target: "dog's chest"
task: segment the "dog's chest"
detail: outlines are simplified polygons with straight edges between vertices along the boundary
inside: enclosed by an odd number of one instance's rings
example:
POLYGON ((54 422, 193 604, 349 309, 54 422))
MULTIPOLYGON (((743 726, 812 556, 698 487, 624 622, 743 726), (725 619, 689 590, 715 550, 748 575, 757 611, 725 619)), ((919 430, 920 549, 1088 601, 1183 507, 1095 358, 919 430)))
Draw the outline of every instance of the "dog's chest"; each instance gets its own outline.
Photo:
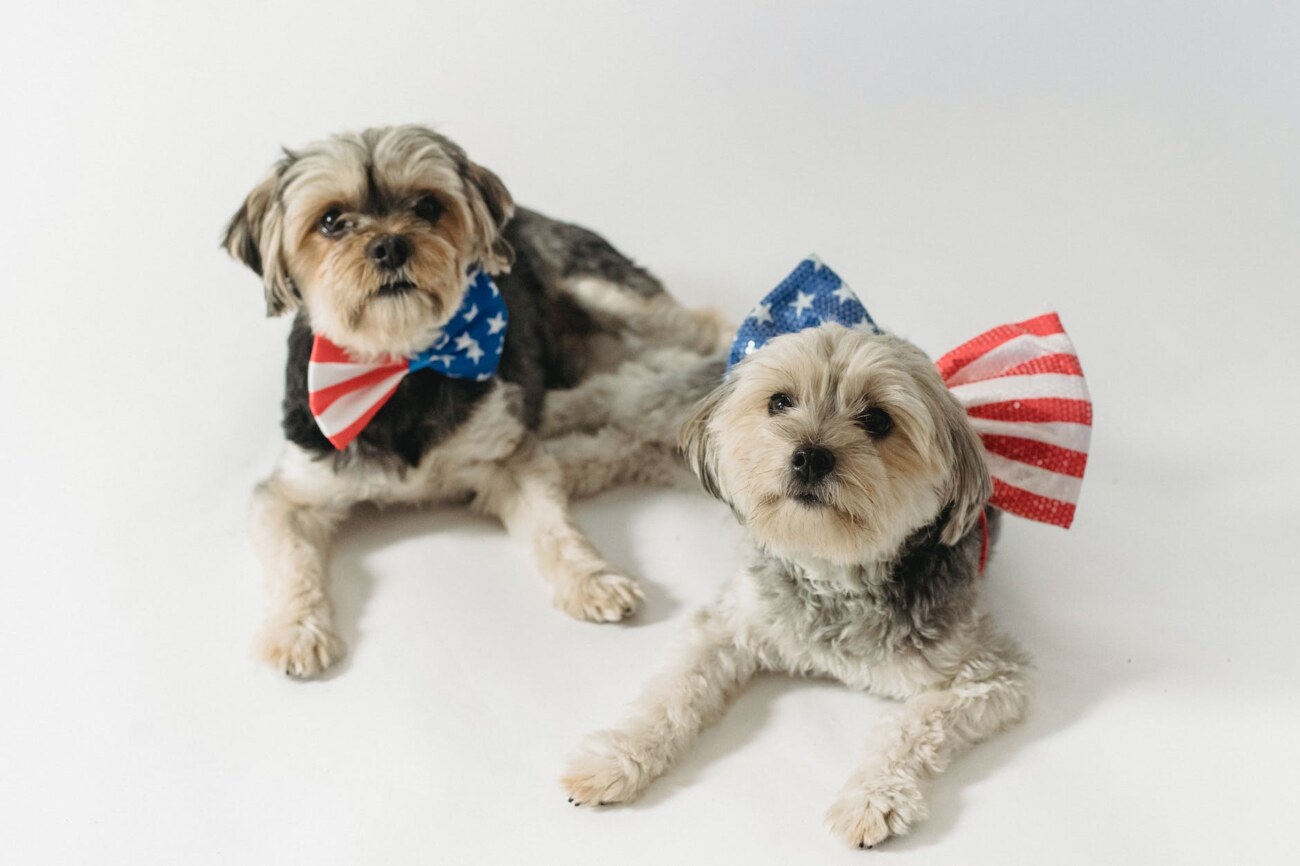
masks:
POLYGON ((906 612, 896 609, 885 598, 862 591, 845 590, 861 579, 849 569, 842 574, 828 572, 794 575, 783 565, 770 561, 751 568, 742 578, 738 609, 749 641, 775 666, 797 674, 830 676, 854 688, 900 698, 941 679, 915 640, 915 629, 906 612))
POLYGON ((498 383, 473 409, 469 416, 451 435, 428 450, 413 467, 391 459, 369 459, 360 456, 338 462, 301 448, 292 448, 281 462, 280 474, 311 500, 322 502, 420 503, 463 499, 490 487, 504 462, 517 452, 530 433, 518 417, 518 388, 508 383, 498 383))

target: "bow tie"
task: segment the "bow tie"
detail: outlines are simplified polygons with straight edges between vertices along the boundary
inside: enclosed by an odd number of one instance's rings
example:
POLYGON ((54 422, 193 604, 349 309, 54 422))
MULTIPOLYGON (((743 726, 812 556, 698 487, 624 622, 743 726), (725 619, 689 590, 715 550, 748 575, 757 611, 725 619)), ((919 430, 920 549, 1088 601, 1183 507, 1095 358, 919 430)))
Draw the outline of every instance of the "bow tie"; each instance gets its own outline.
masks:
POLYGON ((320 335, 315 335, 308 367, 309 408, 322 432, 337 450, 343 450, 355 439, 396 390, 404 376, 427 368, 450 378, 483 381, 491 379, 499 366, 509 314, 497 286, 481 267, 475 266, 470 273, 464 300, 429 347, 412 357, 383 357, 373 361, 358 361, 342 348, 320 335))
MULTIPOLYGON (((1072 524, 1088 455, 1093 408, 1076 352, 1057 315, 1052 313, 1018 323, 995 327, 942 356, 936 364, 946 385, 967 411, 972 426, 981 438, 993 483, 992 505, 1023 517, 1067 528, 1072 524)), ((740 327, 730 355, 728 368, 781 334, 795 332, 830 322, 881 332, 858 299, 836 274, 814 257, 809 257, 754 309, 740 327)))

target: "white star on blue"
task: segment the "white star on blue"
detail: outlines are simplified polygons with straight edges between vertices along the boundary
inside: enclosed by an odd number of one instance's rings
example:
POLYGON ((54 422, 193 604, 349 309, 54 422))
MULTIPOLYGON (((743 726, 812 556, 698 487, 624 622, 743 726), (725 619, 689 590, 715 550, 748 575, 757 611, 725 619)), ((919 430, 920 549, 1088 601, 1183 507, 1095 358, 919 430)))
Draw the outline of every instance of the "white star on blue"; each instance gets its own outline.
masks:
POLYGON ((811 255, 804 261, 755 307, 739 328, 729 356, 728 369, 774 337, 815 327, 827 323, 836 323, 849 327, 864 327, 880 334, 879 329, 859 300, 835 272, 811 255))
POLYGON ((408 361, 410 372, 431 369, 447 377, 484 382, 494 375, 499 365, 507 328, 508 312, 503 299, 489 275, 480 268, 475 268, 471 273, 465 296, 459 308, 430 346, 408 361))

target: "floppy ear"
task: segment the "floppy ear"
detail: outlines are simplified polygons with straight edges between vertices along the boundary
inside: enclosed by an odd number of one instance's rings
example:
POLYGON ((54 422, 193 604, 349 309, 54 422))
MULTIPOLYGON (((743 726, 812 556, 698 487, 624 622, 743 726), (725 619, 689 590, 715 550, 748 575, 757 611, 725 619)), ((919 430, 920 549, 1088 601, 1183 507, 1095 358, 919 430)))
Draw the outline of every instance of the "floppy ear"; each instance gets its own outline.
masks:
POLYGON ((462 177, 466 185, 468 200, 480 245, 479 256, 485 270, 492 274, 508 271, 513 264, 515 256, 512 248, 502 235, 502 230, 516 212, 513 198, 501 180, 491 171, 467 159, 461 170, 462 177))
POLYGON ((268 316, 276 316, 297 307, 300 299, 297 290, 287 272, 283 248, 283 209, 276 194, 280 179, 289 163, 287 159, 277 165, 276 169, 252 190, 227 226, 223 245, 230 255, 245 264, 264 280, 268 316))
POLYGON ((940 422, 943 428, 939 435, 947 435, 952 454, 949 487, 947 494, 950 507, 949 517, 941 533, 941 543, 951 546, 957 544, 973 526, 992 493, 992 484, 982 443, 970 423, 966 410, 947 390, 946 386, 940 385, 944 392, 940 396, 940 422))
POLYGON ((699 478, 705 490, 711 495, 729 504, 727 496, 718 479, 719 474, 717 465, 716 442, 709 428, 715 411, 731 392, 734 386, 731 382, 724 381, 698 403, 690 417, 684 422, 678 433, 678 444, 690 468, 699 478))

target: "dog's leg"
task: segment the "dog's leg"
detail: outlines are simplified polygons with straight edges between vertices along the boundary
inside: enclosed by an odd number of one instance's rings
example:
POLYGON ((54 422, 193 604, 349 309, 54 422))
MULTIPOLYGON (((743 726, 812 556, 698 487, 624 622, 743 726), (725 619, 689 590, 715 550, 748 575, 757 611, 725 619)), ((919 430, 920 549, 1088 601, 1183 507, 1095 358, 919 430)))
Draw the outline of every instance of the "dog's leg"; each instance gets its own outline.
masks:
POLYGON ((670 768, 693 742, 701 729, 719 718, 734 695, 748 682, 758 666, 754 654, 738 645, 719 613, 708 608, 697 613, 687 643, 677 651, 670 664, 651 680, 619 729, 590 734, 572 759, 561 781, 575 805, 626 802, 637 798, 650 782, 670 768))
POLYGON ((291 487, 275 475, 256 488, 252 518, 254 541, 262 564, 271 609, 257 643, 258 654, 279 671, 295 677, 310 677, 323 671, 343 655, 344 645, 333 629, 333 609, 326 591, 329 540, 348 510, 347 504, 320 505, 295 496, 291 487))
POLYGON ((627 286, 599 276, 579 276, 568 281, 565 287, 578 303, 599 325, 611 331, 628 334, 655 345, 678 347, 702 354, 710 354, 726 348, 735 329, 720 310, 711 307, 687 308, 664 290, 647 294, 632 290, 627 286))
POLYGON ((928 814, 919 786, 920 780, 943 771, 956 751, 984 740, 1017 722, 1025 715, 1029 699, 1029 686, 1026 678, 1027 656, 1009 639, 997 634, 986 619, 979 626, 979 644, 963 663, 947 688, 922 692, 908 699, 899 710, 884 719, 872 736, 867 755, 827 814, 833 832, 854 847, 872 847, 892 835, 903 835, 928 814))
POLYGON ((725 357, 720 353, 704 357, 680 348, 650 350, 610 371, 595 373, 572 388, 549 391, 546 396, 539 433, 545 439, 579 431, 592 432, 614 427, 634 432, 641 438, 675 447, 678 431, 683 421, 693 413, 695 403, 709 393, 721 379, 725 370, 725 357))
POLYGON ((543 576, 552 587, 554 605, 575 618, 597 622, 613 622, 628 617, 638 609, 644 597, 637 583, 608 564, 569 516, 562 477, 556 460, 533 442, 526 444, 515 457, 495 467, 489 484, 479 486, 474 506, 498 516, 512 537, 532 550, 543 576))
POLYGON ((675 445, 646 440, 635 434, 613 428, 588 433, 573 433, 545 441, 545 449, 560 465, 565 491, 574 500, 588 498, 619 485, 632 484, 693 489, 699 485, 681 458, 675 445))
POLYGON ((695 403, 709 393, 721 379, 725 363, 721 355, 704 357, 679 349, 658 349, 626 363, 613 372, 595 374, 571 389, 552 391, 546 396, 541 429, 544 447, 559 463, 568 494, 574 498, 588 497, 618 484, 694 485, 694 479, 679 454, 676 438, 683 423, 693 413, 695 403))
POLYGON ((653 275, 624 256, 605 239, 588 230, 522 210, 515 215, 514 228, 537 257, 537 264, 551 287, 568 295, 607 332, 633 336, 653 345, 675 346, 706 354, 726 347, 733 330, 714 309, 689 309, 682 306, 653 275))

